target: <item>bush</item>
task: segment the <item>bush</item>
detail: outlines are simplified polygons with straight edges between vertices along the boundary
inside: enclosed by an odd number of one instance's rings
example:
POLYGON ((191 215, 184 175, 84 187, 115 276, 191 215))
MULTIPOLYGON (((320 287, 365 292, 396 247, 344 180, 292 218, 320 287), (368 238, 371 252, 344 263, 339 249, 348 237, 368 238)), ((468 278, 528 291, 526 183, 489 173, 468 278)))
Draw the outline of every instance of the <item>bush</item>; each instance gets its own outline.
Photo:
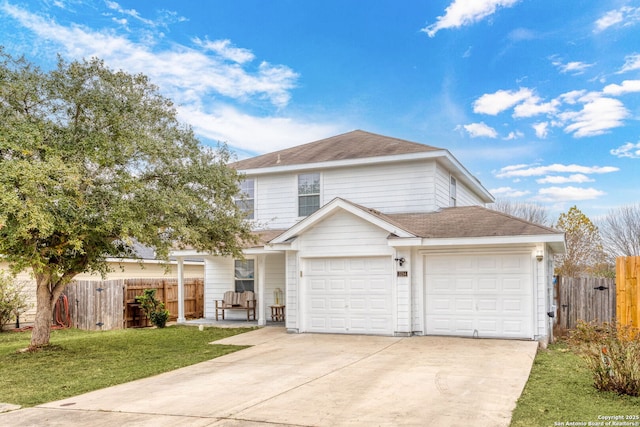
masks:
POLYGON ((593 376, 595 388, 601 391, 612 391, 622 395, 640 396, 640 330, 627 326, 618 326, 613 323, 596 324, 581 322, 571 334, 569 339, 570 343, 586 361, 593 376))
POLYGON ((141 304, 141 308, 150 320, 152 324, 160 328, 165 327, 170 315, 169 311, 165 309, 165 303, 155 298, 156 289, 145 289, 143 295, 136 296, 136 301, 141 304))
POLYGON ((26 309, 28 308, 27 299, 25 293, 23 292, 24 284, 15 281, 13 277, 7 275, 2 271, 0 271, 0 333, 8 323, 26 309))

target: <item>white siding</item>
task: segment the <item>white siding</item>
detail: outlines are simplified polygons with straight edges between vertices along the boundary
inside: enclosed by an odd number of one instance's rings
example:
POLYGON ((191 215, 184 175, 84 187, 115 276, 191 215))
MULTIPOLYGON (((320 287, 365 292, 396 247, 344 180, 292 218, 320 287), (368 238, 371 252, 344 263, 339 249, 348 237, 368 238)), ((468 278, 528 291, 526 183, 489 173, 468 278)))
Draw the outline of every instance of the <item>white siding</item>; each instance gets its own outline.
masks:
MULTIPOLYGON (((286 298, 284 294, 285 292, 285 254, 275 254, 273 255, 267 255, 266 259, 265 296, 264 300, 265 302, 265 309, 275 304, 275 299, 274 292, 278 287, 282 292, 285 299, 279 304, 285 304, 286 298)), ((264 310, 267 316, 267 320, 270 320, 270 310, 264 310)))
POLYGON ((412 304, 411 308, 412 312, 412 332, 422 335, 424 331, 424 257, 419 254, 418 250, 414 249, 412 252, 411 261, 411 286, 412 296, 411 300, 412 304))
MULTIPOLYGON (((450 173, 442 164, 437 164, 435 176, 435 194, 436 204, 438 208, 450 207, 450 173)), ((477 205, 484 206, 484 204, 480 198, 474 193, 470 189, 467 185, 463 183, 460 179, 456 178, 456 206, 472 206, 477 205)))
POLYGON ((322 191, 324 196, 322 200, 326 203, 338 197, 387 213, 427 212, 434 211, 436 207, 433 193, 435 162, 431 160, 427 162, 416 162, 412 163, 353 167, 346 169, 336 169, 323 172, 322 191))
POLYGON ((410 334, 412 327, 412 320, 411 316, 412 310, 412 288, 411 283, 413 276, 411 254, 410 250, 397 251, 395 258, 404 258, 405 261, 401 267, 398 262, 395 262, 396 272, 401 271, 409 273, 407 277, 398 277, 396 273, 394 279, 396 283, 396 293, 395 297, 396 303, 396 333, 410 334))
POLYGON ((445 169, 439 162, 436 166, 434 186, 435 198, 437 208, 445 208, 450 206, 450 176, 449 171, 445 169))
POLYGON ((205 308, 205 318, 215 319, 215 301, 223 298, 224 292, 234 289, 234 260, 229 257, 207 257, 205 260, 205 288, 204 292, 205 308))
MULTIPOLYGON (((338 197, 387 213, 427 212, 434 211, 437 207, 434 196, 435 160, 391 165, 376 165, 329 169, 321 171, 321 188, 320 203, 323 205, 338 197)), ((273 174, 246 177, 256 179, 255 212, 255 221, 261 228, 278 229, 286 229, 297 223, 302 218, 298 218, 297 173, 273 174)))
POLYGON ((294 251, 289 251, 286 255, 286 312, 285 323, 287 330, 298 331, 299 327, 299 266, 298 254, 294 251))
POLYGON ((270 175, 260 176, 256 178, 255 213, 255 220, 262 228, 277 229, 285 229, 290 227, 297 222, 297 174, 276 174, 270 175))
POLYGON ((342 256, 393 255, 393 251, 387 243, 388 232, 373 225, 347 212, 340 211, 304 233, 299 239, 299 250, 306 256, 318 257, 323 256, 342 256))

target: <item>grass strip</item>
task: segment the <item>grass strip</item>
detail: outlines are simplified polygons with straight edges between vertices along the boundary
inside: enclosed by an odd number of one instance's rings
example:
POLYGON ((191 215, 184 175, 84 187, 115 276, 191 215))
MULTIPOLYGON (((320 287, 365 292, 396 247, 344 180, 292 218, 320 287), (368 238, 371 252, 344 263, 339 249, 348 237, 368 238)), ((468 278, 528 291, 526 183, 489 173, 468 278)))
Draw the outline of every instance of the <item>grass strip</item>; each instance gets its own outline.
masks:
POLYGON ((10 332, 0 333, 0 402, 16 404, 28 407, 151 376, 215 358, 247 347, 245 346, 211 345, 210 342, 251 330, 246 328, 205 328, 202 332, 196 327, 176 325, 161 329, 150 328, 107 331, 83 331, 75 329, 52 331, 51 346, 38 352, 30 353, 17 353, 29 345, 30 332, 10 332))
MULTIPOLYGON (((598 392, 593 385, 593 380, 584 360, 571 351, 564 343, 550 345, 547 350, 538 350, 529 379, 513 413, 511 427, 538 427, 581 425, 606 425, 610 420, 602 417, 623 417, 615 422, 640 423, 640 418, 634 420, 640 413, 640 399, 628 396, 622 396, 609 392, 598 392)), ((607 425, 626 425, 613 423, 607 425)))

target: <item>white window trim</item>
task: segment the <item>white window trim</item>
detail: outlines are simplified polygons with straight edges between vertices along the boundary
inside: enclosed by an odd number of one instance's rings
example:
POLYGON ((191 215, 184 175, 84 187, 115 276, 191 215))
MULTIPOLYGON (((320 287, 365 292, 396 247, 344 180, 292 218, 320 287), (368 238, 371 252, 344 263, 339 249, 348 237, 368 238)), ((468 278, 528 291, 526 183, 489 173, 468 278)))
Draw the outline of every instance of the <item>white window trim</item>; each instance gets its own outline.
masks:
MULTIPOLYGON (((299 220, 307 217, 312 214, 304 216, 300 216, 300 198, 301 196, 299 190, 299 179, 300 175, 318 175, 319 184, 318 199, 318 211, 323 205, 322 197, 323 179, 323 174, 320 172, 315 172, 311 171, 309 172, 302 172, 295 175, 296 195, 296 215, 299 220)), ((316 194, 308 194, 307 196, 311 196, 316 194)))

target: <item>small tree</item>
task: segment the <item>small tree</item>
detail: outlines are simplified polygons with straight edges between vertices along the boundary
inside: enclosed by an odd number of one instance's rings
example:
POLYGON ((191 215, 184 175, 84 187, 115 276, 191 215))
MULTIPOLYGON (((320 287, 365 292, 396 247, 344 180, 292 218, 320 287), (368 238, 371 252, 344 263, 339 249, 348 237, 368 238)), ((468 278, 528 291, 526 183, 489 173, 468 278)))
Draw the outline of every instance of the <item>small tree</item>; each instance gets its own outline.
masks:
POLYGON ((9 322, 17 317, 21 313, 28 308, 27 297, 24 291, 24 284, 16 282, 14 278, 0 271, 0 332, 2 332, 4 328, 9 322))
POLYGON ((143 295, 136 296, 136 302, 140 303, 141 308, 147 317, 153 324, 159 328, 164 328, 169 318, 170 313, 165 307, 164 303, 156 298, 156 289, 145 289, 143 295))
POLYGON ((556 228, 564 231, 566 240, 566 254, 558 255, 557 262, 556 274, 569 277, 579 277, 588 274, 597 274, 603 270, 602 264, 606 262, 601 239, 598 229, 585 214, 580 211, 576 206, 572 206, 567 213, 562 213, 559 217, 556 228))
POLYGON ((227 166, 231 155, 224 145, 216 150, 201 146, 190 128, 178 122, 175 108, 145 76, 110 70, 98 59, 70 63, 60 60, 56 69, 45 73, 22 58, 13 59, 0 48, 0 254, 16 272, 31 267, 36 280, 36 316, 30 344, 31 349, 49 344, 53 306, 66 286, 79 272, 107 272, 107 257, 134 257, 133 245, 137 242, 155 249, 158 258, 168 259, 170 248, 188 248, 220 255, 241 256, 243 242, 253 240, 250 225, 233 199, 239 192, 240 175, 227 166))

